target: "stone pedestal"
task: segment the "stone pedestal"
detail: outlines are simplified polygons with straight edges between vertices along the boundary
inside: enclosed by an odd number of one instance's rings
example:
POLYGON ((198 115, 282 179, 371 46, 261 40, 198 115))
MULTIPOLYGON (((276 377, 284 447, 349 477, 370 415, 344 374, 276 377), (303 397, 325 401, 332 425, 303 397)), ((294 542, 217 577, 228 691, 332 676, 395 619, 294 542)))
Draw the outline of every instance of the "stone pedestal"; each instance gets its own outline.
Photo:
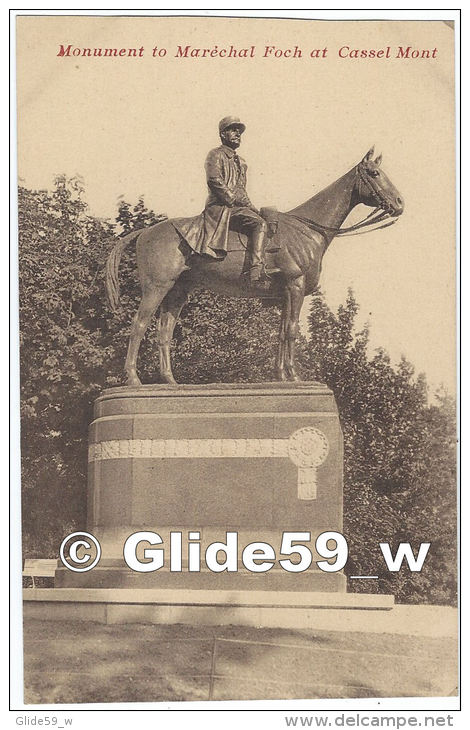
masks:
POLYGON ((103 550, 100 564, 88 573, 73 573, 61 567, 56 573, 56 587, 120 588, 131 587, 174 589, 266 590, 338 592, 346 590, 343 574, 321 572, 316 565, 315 540, 324 530, 342 532, 342 436, 333 395, 326 386, 316 383, 269 384, 254 385, 152 386, 107 389, 97 400, 89 437, 88 531, 97 537, 103 550), (310 532, 308 545, 314 556, 311 568, 301 573, 288 573, 277 564, 267 573, 251 573, 239 562, 238 572, 214 573, 204 568, 205 547, 215 541, 225 542, 226 531, 238 532, 238 559, 247 543, 263 541, 273 546, 278 560, 283 531, 310 532), (123 559, 123 544, 130 534, 145 530, 156 532, 164 539, 165 567, 153 573, 139 573, 129 570, 123 559), (169 571, 169 532, 182 532, 182 572, 169 571), (188 572, 187 555, 188 539, 201 545, 202 571, 188 572))

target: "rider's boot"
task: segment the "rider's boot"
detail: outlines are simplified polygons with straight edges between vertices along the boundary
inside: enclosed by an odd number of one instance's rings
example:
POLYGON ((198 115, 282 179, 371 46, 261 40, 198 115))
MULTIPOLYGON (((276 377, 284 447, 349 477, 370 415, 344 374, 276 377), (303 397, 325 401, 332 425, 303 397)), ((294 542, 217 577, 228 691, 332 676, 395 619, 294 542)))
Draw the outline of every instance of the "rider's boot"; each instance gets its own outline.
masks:
POLYGON ((251 244, 251 264, 249 272, 249 277, 250 285, 258 290, 260 289, 269 290, 271 282, 266 276, 263 258, 263 254, 266 234, 266 228, 260 228, 254 235, 251 244))

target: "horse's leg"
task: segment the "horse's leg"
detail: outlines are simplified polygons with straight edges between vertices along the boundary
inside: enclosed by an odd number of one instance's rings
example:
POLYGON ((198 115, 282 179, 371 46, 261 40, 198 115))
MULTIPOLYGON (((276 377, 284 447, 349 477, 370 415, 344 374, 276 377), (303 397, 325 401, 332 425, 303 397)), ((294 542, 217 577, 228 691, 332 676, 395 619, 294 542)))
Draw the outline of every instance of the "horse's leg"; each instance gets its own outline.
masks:
POLYGON ((291 305, 291 293, 289 288, 287 285, 283 293, 283 305, 282 309, 279 333, 278 350, 276 361, 276 372, 278 380, 283 381, 287 379, 285 370, 286 352, 287 330, 291 305))
POLYGON ((163 382, 170 384, 176 384, 172 371, 170 346, 175 326, 178 320, 181 311, 188 298, 189 289, 187 285, 181 282, 177 282, 175 286, 168 293, 163 300, 160 306, 159 327, 159 346, 160 368, 160 375, 163 382))
POLYGON ((152 287, 148 285, 144 288, 141 303, 132 323, 127 354, 125 365, 125 369, 127 376, 127 385, 132 386, 137 386, 142 384, 137 374, 137 357, 140 345, 153 315, 165 296, 171 288, 174 282, 170 281, 152 287))
POLYGON ((139 385, 140 381, 137 374, 137 360, 140 344, 154 313, 170 290, 174 287, 181 274, 189 268, 186 263, 187 253, 180 244, 180 239, 174 228, 168 220, 159 225, 146 229, 140 235, 137 241, 136 253, 137 263, 142 289, 142 299, 137 313, 132 324, 125 367, 128 379, 128 385, 139 385))
POLYGON ((288 282, 287 287, 290 293, 290 304, 288 318, 286 326, 286 348, 285 369, 288 380, 295 381, 300 380, 296 371, 295 364, 295 346, 299 331, 299 317, 305 294, 305 277, 301 276, 288 282))

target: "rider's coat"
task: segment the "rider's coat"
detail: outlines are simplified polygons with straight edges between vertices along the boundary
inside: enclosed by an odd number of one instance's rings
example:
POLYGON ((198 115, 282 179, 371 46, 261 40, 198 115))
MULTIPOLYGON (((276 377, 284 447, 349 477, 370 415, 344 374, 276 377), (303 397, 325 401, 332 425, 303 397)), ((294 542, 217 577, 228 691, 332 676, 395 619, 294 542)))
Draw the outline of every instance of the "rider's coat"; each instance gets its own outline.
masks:
POLYGON ((230 215, 241 208, 254 208, 246 192, 246 179, 247 163, 233 150, 224 144, 210 151, 207 156, 205 166, 207 182, 209 193, 204 210, 198 217, 174 219, 173 224, 195 252, 217 258, 223 258, 227 251, 228 236, 230 215))

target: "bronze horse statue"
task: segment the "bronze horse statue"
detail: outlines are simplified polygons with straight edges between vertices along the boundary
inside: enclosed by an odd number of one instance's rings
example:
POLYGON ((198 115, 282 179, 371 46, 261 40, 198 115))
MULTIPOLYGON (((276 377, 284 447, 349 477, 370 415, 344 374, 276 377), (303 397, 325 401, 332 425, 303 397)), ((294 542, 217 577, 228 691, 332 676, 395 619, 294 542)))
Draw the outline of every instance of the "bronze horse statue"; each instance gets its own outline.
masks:
POLYGON ((374 228, 390 225, 403 213, 404 205, 399 193, 381 169, 381 156, 373 160, 373 147, 359 163, 343 176, 303 204, 286 213, 278 213, 277 252, 270 254, 270 266, 279 272, 273 275, 270 289, 257 291, 247 286, 245 278, 241 274, 245 253, 243 249, 231 251, 223 260, 207 258, 193 252, 169 220, 133 232, 120 239, 109 255, 106 266, 106 289, 111 308, 116 311, 119 305, 118 269, 122 253, 126 246, 136 241, 138 269, 142 288, 142 300, 132 324, 125 367, 129 387, 141 385, 137 372, 137 358, 140 345, 153 315, 159 306, 159 338, 160 374, 164 383, 175 384, 171 366, 170 345, 177 320, 190 292, 196 289, 204 289, 236 297, 256 297, 283 302, 276 369, 278 380, 298 380, 294 358, 300 311, 305 297, 317 289, 323 256, 335 235, 350 235, 374 228), (361 203, 376 208, 366 219, 348 228, 340 228, 354 207, 361 203))

